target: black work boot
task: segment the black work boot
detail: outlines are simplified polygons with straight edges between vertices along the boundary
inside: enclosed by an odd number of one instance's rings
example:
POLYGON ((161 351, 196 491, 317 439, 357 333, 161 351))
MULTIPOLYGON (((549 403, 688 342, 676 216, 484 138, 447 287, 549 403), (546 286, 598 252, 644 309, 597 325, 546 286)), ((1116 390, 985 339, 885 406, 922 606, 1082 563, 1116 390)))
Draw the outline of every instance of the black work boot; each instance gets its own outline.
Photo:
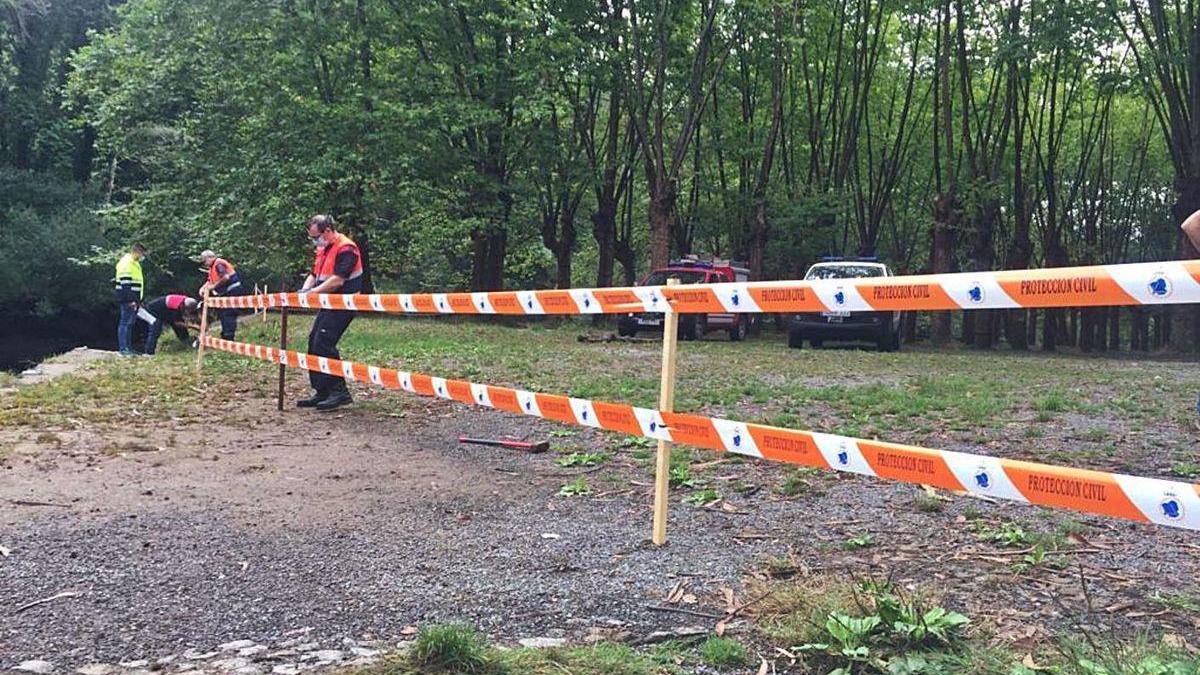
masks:
POLYGON ((316 410, 323 411, 329 411, 341 406, 351 404, 353 399, 346 385, 343 383, 334 387, 324 399, 315 404, 316 410))
POLYGON ((303 408, 316 407, 323 400, 328 397, 328 392, 317 390, 312 396, 306 399, 301 399, 296 402, 297 407, 303 408))

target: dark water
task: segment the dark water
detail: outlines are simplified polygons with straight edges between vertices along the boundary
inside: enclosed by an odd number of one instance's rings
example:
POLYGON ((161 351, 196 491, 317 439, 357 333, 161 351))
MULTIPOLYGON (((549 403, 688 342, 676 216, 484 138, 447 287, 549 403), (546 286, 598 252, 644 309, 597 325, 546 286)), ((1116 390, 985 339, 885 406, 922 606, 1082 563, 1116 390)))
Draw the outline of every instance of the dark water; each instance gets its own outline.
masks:
POLYGON ((0 315, 0 371, 19 372, 35 365, 48 357, 65 352, 80 346, 111 350, 116 348, 116 314, 111 311, 98 311, 92 314, 51 317, 37 317, 14 315, 0 315))

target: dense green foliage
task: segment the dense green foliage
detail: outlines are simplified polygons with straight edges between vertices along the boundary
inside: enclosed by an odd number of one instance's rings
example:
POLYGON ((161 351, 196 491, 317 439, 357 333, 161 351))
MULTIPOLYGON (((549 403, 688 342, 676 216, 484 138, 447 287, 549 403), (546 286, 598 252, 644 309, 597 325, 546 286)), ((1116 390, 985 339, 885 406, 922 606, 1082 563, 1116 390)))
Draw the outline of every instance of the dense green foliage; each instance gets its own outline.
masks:
MULTIPOLYGON (((1184 254, 1176 223, 1200 203, 1200 156, 1190 103, 1200 70, 1195 17, 1160 0, 1009 0, 822 0, 805 4, 770 0, 564 0, 417 2, 413 0, 131 0, 109 13, 105 2, 6 0, 0 49, 6 163, 73 177, 99 200, 111 245, 135 238, 150 244, 162 283, 195 279, 187 257, 208 246, 233 259, 256 280, 298 280, 310 253, 300 225, 313 212, 331 212, 364 247, 381 288, 432 289, 587 285, 631 281, 671 255, 692 252, 741 258, 763 277, 795 277, 819 254, 881 254, 900 271, 982 269, 1158 259, 1184 254), (27 58, 36 45, 46 59, 27 58), (95 27, 85 42, 79 27, 95 27)), ((974 329, 981 347, 1002 331, 1018 347, 1026 343, 1023 317, 983 318, 974 329)), ((1043 339, 1050 345, 1064 322, 1053 312, 1043 339)), ((950 323, 941 318, 933 324, 934 339, 945 339, 950 323)))

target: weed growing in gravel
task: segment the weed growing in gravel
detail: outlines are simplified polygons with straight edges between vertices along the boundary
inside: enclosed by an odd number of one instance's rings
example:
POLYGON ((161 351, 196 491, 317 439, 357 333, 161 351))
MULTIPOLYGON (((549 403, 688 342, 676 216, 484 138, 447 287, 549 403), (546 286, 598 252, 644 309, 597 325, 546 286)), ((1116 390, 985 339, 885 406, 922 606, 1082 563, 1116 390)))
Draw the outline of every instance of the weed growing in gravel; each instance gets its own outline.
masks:
POLYGON ((1149 596, 1149 600, 1161 606, 1194 615, 1200 615, 1200 588, 1190 592, 1168 593, 1163 593, 1156 591, 1149 596))
POLYGON ((874 537, 869 532, 864 534, 846 539, 842 544, 842 548, 846 550, 856 550, 871 547, 874 543, 874 537))
POLYGON ((433 672, 460 673, 464 675, 497 672, 490 654, 486 640, 471 627, 464 624, 447 624, 429 626, 421 629, 414 644, 408 653, 408 659, 411 664, 433 672))
POLYGON ((580 452, 573 452, 556 459, 555 461, 559 466, 566 467, 589 467, 604 463, 609 459, 609 454, 602 452, 594 452, 590 453, 580 452))
POLYGON ((573 481, 562 486, 558 492, 559 496, 567 497, 578 496, 585 496, 591 494, 592 490, 586 479, 581 475, 573 481))
POLYGON ((709 489, 698 490, 685 497, 685 502, 698 506, 702 506, 716 502, 720 500, 721 496, 717 490, 709 488, 709 489))
POLYGON ((945 507, 945 501, 937 497, 924 493, 918 493, 914 498, 914 506, 917 511, 928 513, 935 513, 943 511, 945 507))
POLYGON ((1029 545, 1031 540, 1029 536, 1021 526, 1011 521, 1004 521, 994 526, 987 523, 976 521, 974 525, 974 530, 980 539, 1006 547, 1020 547, 1029 545))
POLYGON ((809 467, 789 468, 785 470, 784 478, 775 489, 776 494, 786 497, 795 497, 803 495, 811 495, 818 496, 824 492, 815 480, 822 471, 818 469, 809 467))
POLYGON ((1171 468, 1172 473, 1178 476, 1188 478, 1194 478, 1200 476, 1200 463, 1188 461, 1174 463, 1171 468))
POLYGON ((699 657, 703 663, 716 667, 737 667, 746 665, 748 661, 748 652, 744 645, 737 641, 730 638, 712 636, 705 640, 698 648, 699 657))
POLYGON ((846 673, 879 671, 893 673, 942 672, 910 668, 918 665, 913 659, 928 660, 925 656, 960 643, 969 618, 936 605, 917 594, 906 594, 886 581, 866 581, 854 584, 825 577, 814 577, 795 583, 778 584, 757 610, 757 630, 773 643, 804 656, 803 672, 828 672, 841 667, 846 673))

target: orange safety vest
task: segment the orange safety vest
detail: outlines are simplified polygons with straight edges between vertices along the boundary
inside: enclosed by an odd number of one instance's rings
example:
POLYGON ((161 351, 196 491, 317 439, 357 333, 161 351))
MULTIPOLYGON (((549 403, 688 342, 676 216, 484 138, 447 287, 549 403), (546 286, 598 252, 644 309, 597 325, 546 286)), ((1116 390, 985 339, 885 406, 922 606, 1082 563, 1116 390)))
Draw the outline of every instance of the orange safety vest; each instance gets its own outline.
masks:
POLYGON ((318 284, 334 276, 336 259, 341 252, 347 250, 353 250, 357 257, 357 262, 351 274, 347 279, 354 279, 360 277, 363 273, 362 257, 355 242, 346 235, 336 232, 336 241, 318 248, 316 252, 312 273, 315 280, 318 284))
POLYGON ((216 258, 208 269, 207 278, 210 286, 214 286, 222 280, 222 276, 218 271, 218 264, 225 264, 231 274, 230 283, 231 287, 240 281, 236 273, 236 268, 229 262, 221 258, 216 258))

